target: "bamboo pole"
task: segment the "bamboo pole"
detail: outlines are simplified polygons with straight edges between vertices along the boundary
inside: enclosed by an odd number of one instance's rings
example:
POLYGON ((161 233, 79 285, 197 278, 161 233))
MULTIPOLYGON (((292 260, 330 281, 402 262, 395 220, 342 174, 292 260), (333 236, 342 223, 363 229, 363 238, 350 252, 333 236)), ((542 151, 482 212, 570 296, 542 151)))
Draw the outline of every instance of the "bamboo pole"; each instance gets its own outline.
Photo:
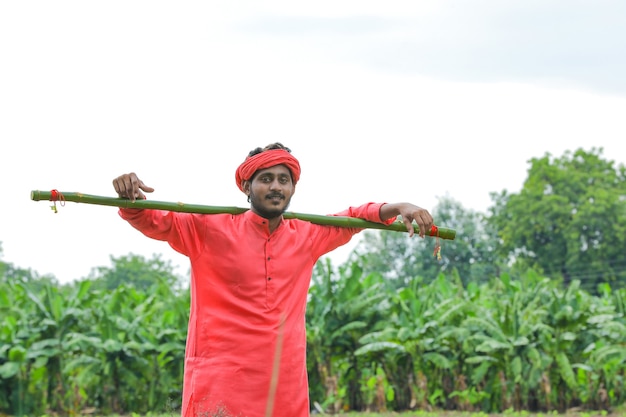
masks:
MULTIPOLYGON (((249 209, 230 206, 211 206, 178 202, 169 202, 150 200, 137 200, 133 201, 116 197, 109 197, 86 194, 75 192, 60 192, 56 190, 46 191, 32 190, 31 195, 31 200, 36 201, 70 202, 126 208, 145 209, 156 209, 177 212, 208 214, 218 214, 222 213, 241 214, 249 209)), ((368 221, 361 219, 344 216, 332 216, 285 212, 282 216, 287 219, 299 219, 316 224, 355 228, 389 230, 394 231, 407 232, 406 227, 402 222, 398 221, 388 225, 368 221)), ((426 236, 438 237, 442 239, 454 240, 456 236, 456 230, 443 227, 437 227, 426 236)))

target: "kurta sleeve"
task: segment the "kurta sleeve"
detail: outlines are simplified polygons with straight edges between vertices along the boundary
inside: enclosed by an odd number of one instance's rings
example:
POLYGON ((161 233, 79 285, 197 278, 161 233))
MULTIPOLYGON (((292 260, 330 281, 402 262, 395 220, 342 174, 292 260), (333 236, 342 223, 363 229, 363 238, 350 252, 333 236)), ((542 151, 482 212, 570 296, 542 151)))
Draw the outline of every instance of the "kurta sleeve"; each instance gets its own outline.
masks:
MULTIPOLYGON (((317 232, 311 239, 311 254, 315 259, 349 242, 355 234, 365 229, 333 226, 317 226, 317 232)), ((360 206, 352 207, 340 212, 333 214, 333 216, 346 216, 389 225, 396 220, 396 216, 385 221, 380 218, 380 208, 384 203, 374 203, 370 202, 360 206)))
POLYGON ((145 209, 133 209, 119 208, 119 215, 136 229, 152 239, 164 241, 168 242, 172 248, 178 252, 191 258, 195 257, 203 250, 204 244, 205 227, 199 215, 188 213, 180 213, 168 211, 145 209))
POLYGON ((388 221, 383 221, 380 216, 380 210, 382 206, 387 203, 370 203, 372 202, 356 207, 349 207, 348 209, 338 213, 334 214, 334 216, 346 216, 365 220, 378 223, 382 223, 388 225, 395 221, 397 217, 393 217, 387 220, 388 221))

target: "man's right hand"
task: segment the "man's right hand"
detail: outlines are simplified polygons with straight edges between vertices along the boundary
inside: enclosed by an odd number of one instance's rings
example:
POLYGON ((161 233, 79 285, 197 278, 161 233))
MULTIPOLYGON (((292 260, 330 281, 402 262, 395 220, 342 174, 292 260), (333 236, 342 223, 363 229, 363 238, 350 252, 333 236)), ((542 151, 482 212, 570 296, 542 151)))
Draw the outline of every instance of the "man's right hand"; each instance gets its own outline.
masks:
POLYGON ((139 179, 135 173, 131 173, 127 174, 124 174, 118 177, 113 180, 113 185, 116 192, 120 198, 127 198, 134 202, 137 198, 142 199, 146 199, 146 197, 142 191, 149 193, 154 192, 153 188, 147 186, 139 179))

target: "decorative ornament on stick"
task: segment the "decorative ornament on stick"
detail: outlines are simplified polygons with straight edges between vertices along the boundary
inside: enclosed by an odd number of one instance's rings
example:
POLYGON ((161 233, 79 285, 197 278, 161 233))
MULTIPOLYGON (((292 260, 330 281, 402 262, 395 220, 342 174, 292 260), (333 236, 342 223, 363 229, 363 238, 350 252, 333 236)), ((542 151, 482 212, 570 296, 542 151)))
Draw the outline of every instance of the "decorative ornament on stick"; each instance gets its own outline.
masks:
POLYGON ((53 202, 53 203, 54 204, 49 207, 54 211, 55 214, 58 213, 58 210, 55 202, 60 201, 60 206, 64 206, 65 200, 65 199, 62 193, 55 189, 54 189, 50 191, 50 196, 49 200, 53 202))
POLYGON ((433 225, 431 229, 430 236, 435 236, 435 245, 433 255, 438 261, 441 261, 442 257, 441 256, 441 246, 439 240, 440 235, 439 234, 439 228, 436 227, 438 226, 433 225))

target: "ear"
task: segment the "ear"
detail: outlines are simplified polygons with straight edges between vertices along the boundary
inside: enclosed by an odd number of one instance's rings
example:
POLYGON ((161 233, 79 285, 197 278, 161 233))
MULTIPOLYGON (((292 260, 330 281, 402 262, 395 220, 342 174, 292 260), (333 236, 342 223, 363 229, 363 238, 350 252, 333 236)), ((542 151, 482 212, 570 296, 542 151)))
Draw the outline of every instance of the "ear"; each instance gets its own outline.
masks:
POLYGON ((242 183, 243 192, 248 196, 250 195, 250 190, 251 182, 248 180, 243 180, 242 183))

